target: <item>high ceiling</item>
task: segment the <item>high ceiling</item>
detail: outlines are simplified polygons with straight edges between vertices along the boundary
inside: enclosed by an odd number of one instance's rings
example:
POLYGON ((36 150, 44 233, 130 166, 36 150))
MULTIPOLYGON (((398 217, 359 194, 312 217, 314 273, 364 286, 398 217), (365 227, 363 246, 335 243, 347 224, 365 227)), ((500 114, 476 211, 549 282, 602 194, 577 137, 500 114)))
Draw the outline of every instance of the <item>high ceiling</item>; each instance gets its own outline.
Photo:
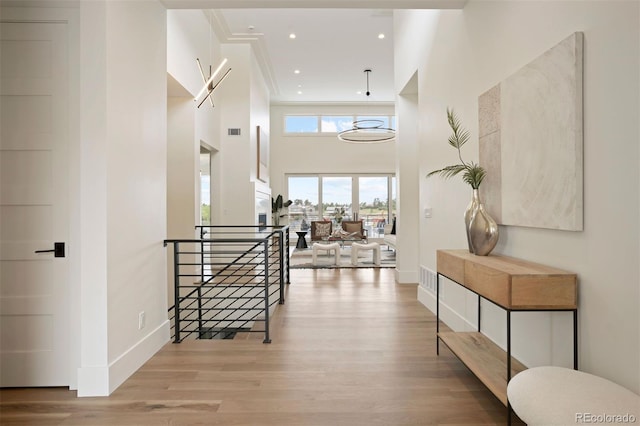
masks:
POLYGON ((272 102, 394 102, 393 79, 393 14, 392 10, 338 9, 226 9, 215 12, 218 23, 228 27, 227 37, 231 40, 250 40, 256 49, 271 88, 272 102), (367 75, 364 69, 371 69, 369 76, 370 97, 365 96, 367 75))
POLYGON ((166 7, 172 9, 202 9, 209 13, 221 43, 248 42, 252 44, 271 91, 271 102, 319 103, 394 102, 393 75, 393 9, 462 9, 468 0, 162 0, 166 7), (366 69, 371 69, 369 76, 370 97, 366 96, 366 69), (296 35, 295 39, 288 38, 291 33, 296 35))

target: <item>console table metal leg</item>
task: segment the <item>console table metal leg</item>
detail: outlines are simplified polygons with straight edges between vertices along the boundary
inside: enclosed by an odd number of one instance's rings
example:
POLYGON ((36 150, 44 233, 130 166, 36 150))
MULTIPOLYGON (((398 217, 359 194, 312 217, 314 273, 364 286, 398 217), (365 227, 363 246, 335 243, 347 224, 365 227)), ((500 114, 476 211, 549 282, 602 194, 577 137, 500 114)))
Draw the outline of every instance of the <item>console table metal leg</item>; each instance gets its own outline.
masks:
POLYGON ((510 381, 511 377, 511 311, 507 309, 507 383, 510 381))
MULTIPOLYGON (((507 309, 507 370, 507 385, 511 379, 511 311, 507 309)), ((512 411, 510 403, 507 398, 507 422, 509 426, 511 425, 511 411, 512 411)))
POLYGON ((573 351, 574 353, 574 370, 578 370, 578 313, 576 308, 574 311, 573 309, 573 322, 574 344, 573 351))
POLYGON ((481 296, 479 295, 477 295, 477 331, 480 332, 481 332, 481 296))
POLYGON ((441 274, 437 273, 436 286, 436 354, 439 355, 439 335, 438 337, 439 329, 439 302, 440 280, 440 275, 441 274))

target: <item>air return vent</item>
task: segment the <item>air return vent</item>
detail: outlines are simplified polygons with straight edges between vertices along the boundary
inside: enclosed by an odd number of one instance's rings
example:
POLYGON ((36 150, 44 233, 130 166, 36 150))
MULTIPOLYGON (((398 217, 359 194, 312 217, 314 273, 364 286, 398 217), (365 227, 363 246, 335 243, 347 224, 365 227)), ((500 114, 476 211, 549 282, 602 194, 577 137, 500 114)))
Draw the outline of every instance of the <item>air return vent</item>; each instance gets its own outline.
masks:
POLYGON ((241 134, 241 129, 239 128, 228 128, 228 135, 231 136, 240 136, 241 134))

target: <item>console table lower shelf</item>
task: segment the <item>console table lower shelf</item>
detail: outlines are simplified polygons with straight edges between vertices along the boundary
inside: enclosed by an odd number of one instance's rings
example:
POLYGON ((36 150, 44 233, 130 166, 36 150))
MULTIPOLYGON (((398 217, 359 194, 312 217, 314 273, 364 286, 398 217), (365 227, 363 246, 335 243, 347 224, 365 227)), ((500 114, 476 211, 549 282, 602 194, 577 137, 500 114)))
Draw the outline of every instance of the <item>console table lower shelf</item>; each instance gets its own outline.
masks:
MULTIPOLYGON (((437 336, 476 377, 507 407, 507 353, 484 335, 478 332, 439 332, 437 336)), ((511 356, 511 377, 526 369, 524 365, 511 356)))

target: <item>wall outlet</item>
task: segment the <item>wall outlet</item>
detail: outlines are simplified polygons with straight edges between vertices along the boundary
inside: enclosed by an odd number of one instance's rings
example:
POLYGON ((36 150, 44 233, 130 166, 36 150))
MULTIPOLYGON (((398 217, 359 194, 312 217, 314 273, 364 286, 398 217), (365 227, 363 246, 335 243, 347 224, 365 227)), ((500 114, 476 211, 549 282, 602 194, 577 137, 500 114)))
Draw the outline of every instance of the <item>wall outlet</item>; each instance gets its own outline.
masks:
POLYGON ((139 318, 138 329, 141 330, 145 327, 145 312, 143 311, 139 313, 139 318))

